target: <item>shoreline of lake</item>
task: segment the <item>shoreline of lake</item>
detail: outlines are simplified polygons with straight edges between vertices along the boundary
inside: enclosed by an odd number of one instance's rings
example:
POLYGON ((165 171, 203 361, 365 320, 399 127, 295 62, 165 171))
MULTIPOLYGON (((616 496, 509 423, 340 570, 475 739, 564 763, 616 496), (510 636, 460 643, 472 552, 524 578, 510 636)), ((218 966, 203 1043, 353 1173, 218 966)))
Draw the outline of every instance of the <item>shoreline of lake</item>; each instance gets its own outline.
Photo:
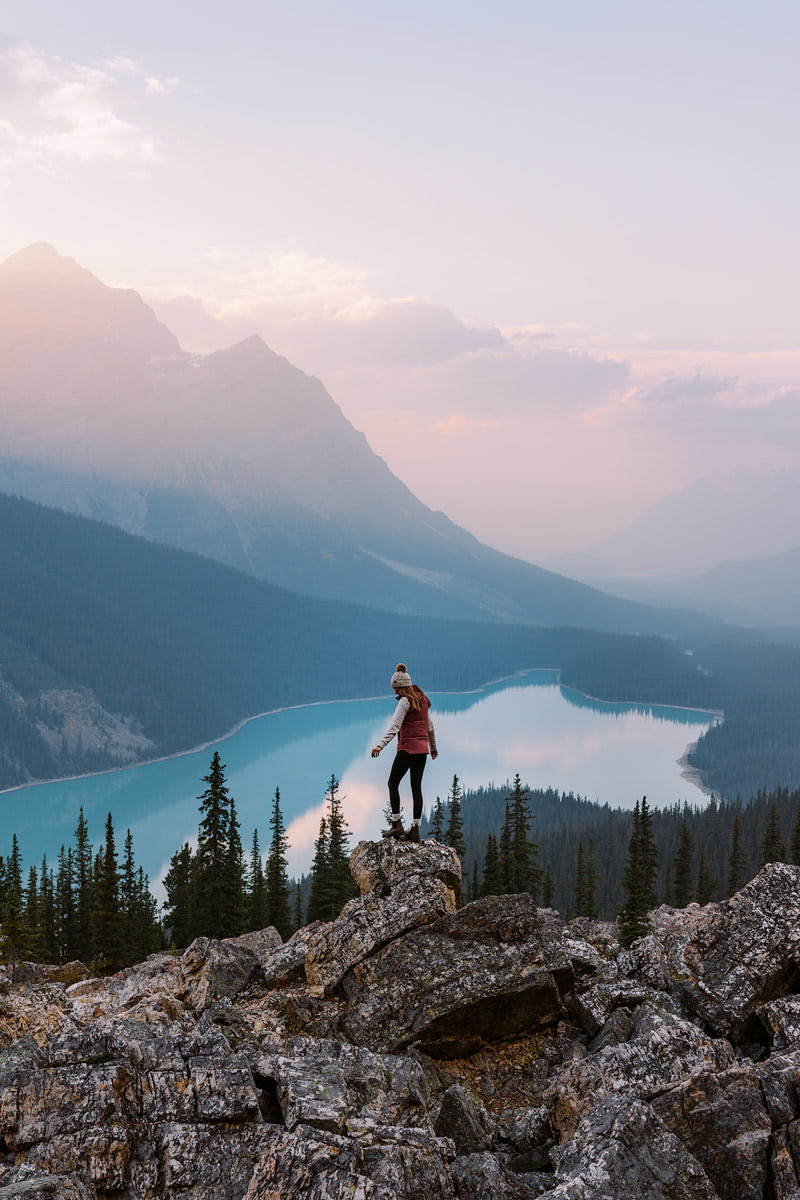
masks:
MULTIPOLYGON (((270 709, 245 717, 227 731, 213 738, 186 749, 152 758, 146 758, 97 771, 30 781, 0 790, 0 798, 26 789, 97 778, 177 760, 194 755, 218 745, 234 736, 249 724, 262 718, 288 712, 330 705, 365 703, 389 699, 387 695, 309 701, 270 709)), ((433 693, 442 696, 462 696, 477 695, 498 684, 540 672, 548 672, 557 675, 555 686, 571 691, 594 703, 605 705, 624 705, 636 708, 665 708, 685 712, 711 715, 724 720, 724 711, 649 701, 608 699, 593 696, 572 685, 561 683, 561 668, 539 666, 519 669, 511 674, 494 678, 473 688, 433 693)), ((697 741, 688 744, 683 755, 675 762, 681 770, 680 775, 705 795, 712 795, 700 781, 699 773, 684 761, 697 741)))

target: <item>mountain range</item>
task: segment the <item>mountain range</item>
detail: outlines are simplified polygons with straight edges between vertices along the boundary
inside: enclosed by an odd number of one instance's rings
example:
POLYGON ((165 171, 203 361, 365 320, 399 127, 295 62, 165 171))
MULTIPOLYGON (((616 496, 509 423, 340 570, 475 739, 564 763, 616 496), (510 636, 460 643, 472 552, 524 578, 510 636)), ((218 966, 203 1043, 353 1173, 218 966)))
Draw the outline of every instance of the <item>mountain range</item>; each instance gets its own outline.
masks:
POLYGON ((654 609, 618 598, 494 550, 419 501, 372 450, 317 379, 304 374, 255 336, 209 355, 189 354, 134 291, 108 287, 72 260, 40 242, 0 264, 0 400, 4 415, 0 446, 0 490, 116 524, 127 531, 206 556, 302 593, 420 615, 577 625, 615 631, 671 633, 710 624, 692 615, 654 609))
POLYGON ((722 562, 770 557, 795 547, 800 539, 800 478, 795 471, 784 470, 768 476, 741 471, 718 477, 708 476, 662 498, 637 515, 628 525, 583 551, 564 554, 547 560, 547 566, 596 584, 600 580, 637 586, 689 579, 705 573, 722 562))

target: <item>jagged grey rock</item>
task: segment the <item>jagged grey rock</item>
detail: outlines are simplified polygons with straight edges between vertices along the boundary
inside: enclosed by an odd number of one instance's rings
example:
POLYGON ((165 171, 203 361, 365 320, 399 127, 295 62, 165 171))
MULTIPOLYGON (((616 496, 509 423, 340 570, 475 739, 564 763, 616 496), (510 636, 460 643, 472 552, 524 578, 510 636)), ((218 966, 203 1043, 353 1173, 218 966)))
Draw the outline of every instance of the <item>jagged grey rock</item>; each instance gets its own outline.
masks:
POLYGON ((768 1149, 772 1127, 753 1066, 742 1066, 725 1071, 695 1075, 651 1101, 654 1111, 703 1167, 722 1200, 763 1200, 768 1177, 768 1149))
POLYGON ((640 1100, 615 1098, 604 1102, 580 1123, 574 1139, 554 1151, 557 1185, 549 1194, 550 1200, 646 1200, 721 1200, 701 1165, 659 1119, 650 1106, 640 1100))
POLYGON ((434 1129, 439 1136, 448 1137, 453 1141, 458 1156, 489 1150, 495 1140, 495 1132, 491 1121, 483 1105, 477 1102, 458 1084, 454 1084, 444 1093, 434 1129))
POLYGON ((564 1014, 562 998, 574 979, 571 963, 559 944, 560 921, 539 911, 528 893, 517 896, 484 898, 422 929, 416 929, 355 966, 342 982, 348 1005, 341 1027, 352 1041, 392 1052, 414 1043, 434 1057, 460 1057, 473 1052, 489 1041, 553 1024, 564 1014))
POLYGON ((403 1057, 375 1054, 368 1050, 328 1039, 296 1037, 279 1044, 271 1052, 264 1044, 252 1063, 256 1080, 272 1081, 285 1125, 292 1131, 300 1125, 346 1134, 354 1121, 362 1130, 372 1126, 396 1126, 421 1127, 433 1133, 429 1112, 431 1096, 425 1073, 417 1062, 403 1057))
POLYGON ((350 870, 362 894, 376 893, 386 896, 404 880, 415 879, 423 888, 425 880, 438 879, 460 899, 462 876, 460 858, 452 848, 429 839, 415 846, 390 837, 377 842, 361 841, 350 856, 350 870))
POLYGON ((283 944, 259 957, 258 975, 261 983, 268 988, 279 988, 305 977, 306 956, 309 944, 321 930, 327 926, 326 922, 316 921, 298 931, 283 944))
POLYGON ((79 1180, 69 1180, 53 1175, 35 1174, 0 1187, 0 1200, 94 1200, 96 1193, 88 1188, 79 1180))
POLYGON ((782 1050, 800 1043, 800 995, 790 995, 760 1006, 756 1010, 756 1014, 770 1038, 772 1050, 782 1050))
POLYGON ((767 864, 756 877, 729 900, 704 906, 690 905, 687 910, 658 909, 653 916, 655 931, 642 945, 636 942, 627 956, 619 956, 621 970, 637 975, 652 986, 663 987, 679 996, 688 1009, 721 1035, 740 1038, 752 1013, 759 1006, 791 993, 800 980, 800 867, 783 863, 767 864))
POLYGON ((563 1141, 573 1135, 579 1123, 605 1096, 624 1094, 649 1098, 693 1075, 711 1069, 721 1071, 735 1064, 735 1052, 725 1040, 708 1038, 697 1026, 647 1003, 637 1011, 630 1040, 624 1043, 606 1046, 596 1053, 569 1063, 557 1073, 544 1095, 552 1126, 563 1141))
POLYGON ((365 960, 378 949, 412 929, 431 924, 440 917, 456 912, 455 894, 437 877, 428 877, 422 889, 417 877, 401 879, 388 896, 384 897, 374 891, 349 901, 336 921, 324 925, 307 941, 305 968, 307 982, 312 995, 323 996, 331 993, 356 964, 365 960))
POLYGON ((459 1200, 486 1200, 490 1197, 494 1200, 529 1200, 542 1195, 543 1189, 513 1173, 494 1155, 488 1152, 475 1152, 457 1157, 451 1168, 451 1174, 456 1187, 459 1200))
POLYGON ((797 1037, 797 869, 774 864, 726 903, 655 911, 653 933, 622 952, 610 926, 580 920, 563 928, 557 913, 537 909, 529 895, 486 898, 456 910, 460 867, 448 847, 389 843, 359 845, 353 864, 363 892, 334 922, 314 924, 282 944, 274 929, 220 942, 200 938, 181 955, 160 954, 105 979, 74 979, 43 968, 19 986, 0 988, 0 1195, 36 1200, 440 1200, 522 1200, 539 1195, 575 1200, 800 1200, 800 1042, 797 1037))

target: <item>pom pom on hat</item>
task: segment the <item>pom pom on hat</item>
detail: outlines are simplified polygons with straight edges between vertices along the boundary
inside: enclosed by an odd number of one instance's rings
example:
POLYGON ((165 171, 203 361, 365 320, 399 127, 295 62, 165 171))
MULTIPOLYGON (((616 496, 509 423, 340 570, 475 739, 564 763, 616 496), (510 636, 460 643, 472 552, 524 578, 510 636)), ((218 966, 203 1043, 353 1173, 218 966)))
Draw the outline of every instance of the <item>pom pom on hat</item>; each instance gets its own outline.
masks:
POLYGON ((399 688, 412 687, 412 681, 405 664, 401 662, 397 664, 396 670, 391 680, 391 686, 399 688))

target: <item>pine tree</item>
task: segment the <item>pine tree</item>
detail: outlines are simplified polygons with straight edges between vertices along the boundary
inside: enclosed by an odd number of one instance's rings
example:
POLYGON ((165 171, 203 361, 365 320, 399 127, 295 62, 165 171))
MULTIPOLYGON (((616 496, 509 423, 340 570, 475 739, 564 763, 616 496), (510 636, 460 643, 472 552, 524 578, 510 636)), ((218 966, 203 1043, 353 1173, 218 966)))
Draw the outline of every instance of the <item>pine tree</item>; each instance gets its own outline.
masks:
POLYGON ((470 900, 475 900, 479 898, 480 894, 480 885, 479 872, 477 858, 473 862, 472 881, 470 891, 470 900))
POLYGON ((357 894, 357 888, 350 873, 349 862, 350 853, 349 840, 349 831, 342 807, 343 798, 339 794, 339 782, 333 774, 327 785, 326 799, 328 804, 327 889, 327 907, 324 919, 331 920, 338 916, 345 903, 357 894))
POLYGON ((25 894, 24 913, 25 924, 29 932, 28 936, 27 955, 33 961, 44 961, 41 955, 40 920, 40 903, 38 875, 35 865, 31 865, 28 874, 28 882, 25 894))
POLYGON ((122 958, 126 965, 137 961, 136 928, 138 915, 137 910, 137 883, 136 868, 134 859, 132 834, 128 827, 124 847, 123 863, 120 874, 120 891, 122 958))
MULTIPOLYGON (((77 932, 78 926, 75 897, 75 874, 72 848, 66 849, 62 843, 59 853, 55 887, 55 920, 57 955, 57 960, 61 963, 73 960, 79 953, 80 945, 77 932)), ((90 898, 91 874, 86 881, 86 895, 90 898)), ((90 945, 87 944, 83 962, 90 959, 90 945)))
POLYGON ((2 952, 3 960, 11 963, 12 977, 12 984, 16 982, 16 964, 23 959, 29 950, 30 932, 25 919, 25 909, 22 879, 22 862, 16 834, 12 834, 12 853, 6 862, 2 918, 2 952))
POLYGON ((453 848, 462 861, 466 854, 466 842, 464 836, 462 808, 461 809, 462 791, 458 777, 454 775, 450 791, 448 795, 449 811, 449 820, 444 839, 445 844, 453 848))
POLYGON ((793 865, 800 865, 800 808, 799 806, 797 816, 792 833, 790 847, 790 859, 793 865))
POLYGON ((499 869, 502 886, 502 894, 508 894, 513 890, 511 886, 512 860, 512 824, 510 803, 506 799, 505 810, 505 818, 501 830, 499 842, 499 869))
POLYGON ((674 906, 674 891, 672 881, 672 864, 668 859, 665 869, 664 894, 664 904, 670 906, 674 906))
POLYGON ((747 858, 743 845, 743 832, 741 819, 738 811, 733 821, 731 847, 727 888, 727 895, 732 896, 745 883, 748 867, 747 858))
POLYGON ((716 881, 711 879, 706 861, 705 848, 705 842, 701 841, 697 881, 695 893, 698 904, 705 905, 713 899, 716 892, 716 881))
POLYGON ((575 915, 593 920, 597 918, 597 907, 596 898, 597 874, 593 842, 590 838, 587 852, 584 854, 582 841, 579 842, 576 866, 576 873, 574 893, 575 899, 575 915))
POLYGON ((164 907, 164 920, 167 927, 169 940, 178 950, 188 946, 191 939, 193 920, 192 906, 194 893, 193 878, 193 857, 188 841, 171 858, 169 868, 164 878, 164 885, 167 896, 167 901, 164 907))
POLYGON ((514 893, 528 891, 537 902, 541 885, 541 874, 538 864, 538 844, 529 837, 533 819, 528 802, 529 789, 521 784, 520 775, 516 773, 509 799, 511 815, 510 873, 509 888, 514 893))
POLYGON ((113 973, 121 967, 123 959, 123 949, 122 945, 123 927, 120 899, 120 883, 112 817, 110 812, 106 820, 104 852, 96 857, 96 874, 91 928, 92 938, 92 960, 94 973, 113 973))
POLYGON ((584 860, 584 870, 585 904, 584 911, 581 915, 591 920, 596 920, 598 916, 597 901, 597 889, 598 875, 593 838, 589 838, 588 847, 584 860))
POLYGON ((307 915, 307 920, 309 924, 318 920, 327 919, 324 915, 329 909, 328 862, 328 844, 327 821, 324 815, 320 820, 319 833, 315 845, 314 857, 311 868, 311 885, 307 915))
POLYGON ((280 791, 276 788, 270 825, 272 835, 267 861, 265 882, 266 904, 266 925, 274 926, 284 939, 291 935, 292 927, 289 894, 288 874, 286 853, 288 845, 280 804, 280 791))
POLYGON ((762 867, 768 863, 785 861, 786 855, 786 849, 780 826, 780 820, 775 806, 771 805, 768 812, 767 822, 761 846, 761 859, 760 866, 762 867))
POLYGON ((431 822, 431 828, 429 837, 438 842, 442 843, 444 840, 444 807, 442 803, 441 798, 437 796, 432 815, 431 822))
POLYGON ((625 901, 621 907, 618 921, 620 942, 627 947, 638 938, 646 935, 651 929, 648 913, 655 903, 654 883, 657 869, 657 854, 652 832, 652 818, 644 797, 641 804, 636 803, 633 813, 632 827, 624 874, 625 901))
POLYGON ((679 846, 674 862, 674 906, 678 908, 685 908, 692 898, 693 893, 692 880, 692 873, 694 854, 694 843, 685 817, 681 825, 679 846))
POLYGON ((500 871, 499 855, 496 836, 490 833, 488 836, 483 868, 483 877, 481 891, 482 896, 503 894, 503 886, 500 871))
POLYGON ((71 856, 72 867, 74 873, 72 886, 73 908, 72 929, 62 931, 69 940, 68 958, 78 958, 87 964, 91 959, 91 928, 94 899, 92 892, 92 847, 89 840, 88 827, 81 806, 75 833, 75 849, 71 856))
POLYGON ((48 867, 46 856, 43 856, 39 876, 40 898, 40 944, 42 960, 48 963, 54 963, 58 961, 58 948, 56 928, 53 872, 48 867))
POLYGON ((230 865, 228 837, 230 829, 230 798, 224 775, 225 765, 221 763, 219 753, 215 752, 212 758, 209 773, 203 780, 208 786, 199 796, 201 818, 198 834, 198 843, 193 872, 193 899, 190 930, 191 937, 202 935, 217 938, 229 936, 230 898, 228 894, 230 865))
POLYGON ((243 851, 234 798, 230 797, 228 810, 227 841, 224 870, 223 907, 223 937, 233 937, 241 935, 245 931, 246 919, 246 906, 243 851))
POLYGON ((252 842, 247 895, 248 911, 247 930, 259 930, 269 926, 266 887, 257 827, 255 828, 252 842))
POLYGON ((294 922, 296 931, 303 928, 305 923, 303 916, 303 900, 301 882, 297 880, 295 887, 294 922))
POLYGON ((644 894, 648 909, 654 908, 658 903, 655 885, 658 873, 658 852, 653 832, 653 822, 652 813, 647 803, 646 796, 643 796, 640 809, 640 857, 642 877, 644 885, 644 894))
POLYGON ((542 887, 542 906, 545 908, 553 908, 554 903, 555 889, 550 863, 548 862, 542 887))
POLYGON ((163 929, 159 920, 157 904, 149 886, 149 879, 140 866, 137 873, 133 934, 132 961, 137 962, 142 961, 150 954, 163 948, 163 929))
POLYGON ((575 911, 575 915, 579 917, 583 915, 583 909, 585 901, 585 871, 584 864, 583 845, 581 840, 579 840, 576 863, 575 883, 573 889, 575 911))

